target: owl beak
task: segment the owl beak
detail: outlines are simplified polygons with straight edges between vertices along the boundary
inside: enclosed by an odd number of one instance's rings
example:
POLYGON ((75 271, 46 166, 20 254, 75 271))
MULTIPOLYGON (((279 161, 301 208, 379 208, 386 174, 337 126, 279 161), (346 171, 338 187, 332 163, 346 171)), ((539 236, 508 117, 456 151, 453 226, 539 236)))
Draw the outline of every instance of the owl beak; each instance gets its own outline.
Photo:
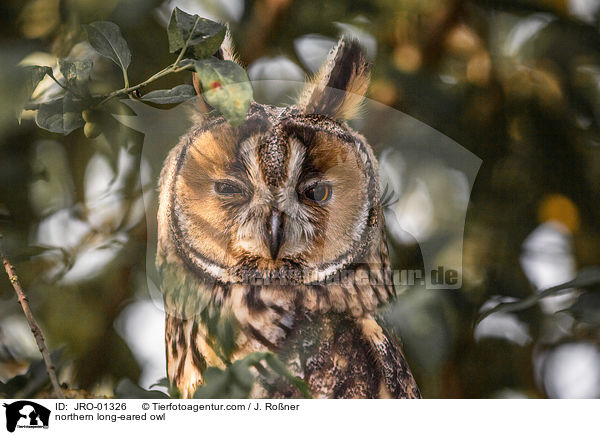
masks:
POLYGON ((272 259, 276 259, 278 255, 282 243, 283 237, 283 214, 277 210, 273 210, 270 215, 268 223, 269 231, 269 244, 270 254, 272 259))

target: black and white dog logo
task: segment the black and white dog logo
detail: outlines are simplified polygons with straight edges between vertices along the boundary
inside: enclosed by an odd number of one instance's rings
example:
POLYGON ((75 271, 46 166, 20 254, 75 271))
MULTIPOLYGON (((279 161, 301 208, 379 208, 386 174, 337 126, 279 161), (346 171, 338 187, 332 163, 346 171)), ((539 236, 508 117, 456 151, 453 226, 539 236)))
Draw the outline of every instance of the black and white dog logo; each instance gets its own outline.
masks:
POLYGON ((2 405, 6 408, 6 425, 8 432, 14 432, 16 428, 48 428, 50 415, 50 410, 32 401, 24 400, 2 405))

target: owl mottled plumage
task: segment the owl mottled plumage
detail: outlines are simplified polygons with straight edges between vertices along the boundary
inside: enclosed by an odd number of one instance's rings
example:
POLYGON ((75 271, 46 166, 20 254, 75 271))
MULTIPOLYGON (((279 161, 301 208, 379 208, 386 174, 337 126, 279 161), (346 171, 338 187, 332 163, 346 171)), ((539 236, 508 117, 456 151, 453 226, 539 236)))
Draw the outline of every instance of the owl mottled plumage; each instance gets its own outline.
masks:
MULTIPOLYGON (((252 103, 245 124, 234 128, 218 115, 208 115, 185 135, 167 158, 161 175, 157 264, 160 271, 165 302, 168 376, 187 398, 203 383, 203 370, 209 366, 224 367, 226 360, 234 361, 256 351, 274 351, 294 375, 304 379, 314 397, 419 397, 419 392, 397 342, 380 324, 376 310, 393 297, 380 194, 377 162, 367 141, 345 123, 358 109, 369 81, 369 67, 357 42, 342 39, 294 107, 278 107, 252 103)), ((294 397, 298 392, 284 383, 275 385, 258 381, 251 394, 255 397, 294 397)))

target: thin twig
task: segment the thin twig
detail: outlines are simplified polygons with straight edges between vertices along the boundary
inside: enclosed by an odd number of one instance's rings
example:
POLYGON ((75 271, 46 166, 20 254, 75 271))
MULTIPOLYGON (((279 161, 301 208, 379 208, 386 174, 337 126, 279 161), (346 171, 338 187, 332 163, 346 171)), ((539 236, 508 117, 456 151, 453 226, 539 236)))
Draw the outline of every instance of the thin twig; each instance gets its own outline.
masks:
POLYGON ((107 94, 102 95, 92 96, 93 99, 100 98, 105 98, 96 105, 99 106, 103 104, 112 98, 119 96, 130 94, 134 91, 144 87, 148 85, 158 79, 172 73, 175 73, 189 69, 193 68, 193 64, 183 66, 171 65, 155 74, 146 80, 134 86, 129 87, 120 89, 107 94))
POLYGON ((56 78, 52 72, 51 70, 48 74, 52 80, 56 83, 63 89, 67 92, 69 92, 75 96, 75 97, 80 99, 82 98, 80 94, 72 88, 63 84, 56 78))
MULTIPOLYGON (((89 98, 93 100, 101 99, 101 101, 95 104, 94 107, 100 106, 109 100, 115 97, 124 96, 130 94, 134 91, 146 86, 158 79, 170 74, 192 69, 193 69, 195 64, 191 63, 184 66, 173 64, 166 67, 149 78, 142 82, 136 85, 116 90, 107 94, 93 95, 89 98)), ((38 110, 42 103, 28 102, 24 108, 26 110, 38 110)))
POLYGON ((155 74, 145 81, 130 87, 127 79, 125 82, 125 87, 121 89, 99 97, 104 99, 97 104, 98 106, 103 104, 112 98, 118 96, 130 94, 134 91, 139 89, 166 75, 179 72, 187 69, 191 69, 192 65, 180 66, 179 63, 182 60, 192 38, 194 32, 201 18, 197 17, 188 37, 178 55, 174 63, 155 74))
POLYGON ((124 83, 124 87, 127 88, 131 85, 129 85, 129 80, 127 72, 128 71, 124 68, 122 68, 122 71, 124 83))
POLYGON ((51 79, 63 89, 66 91, 71 92, 73 91, 68 87, 64 85, 54 76, 52 72, 49 72, 48 74, 51 79))
POLYGON ((191 40, 195 30, 200 20, 200 17, 198 16, 191 30, 189 35, 184 44, 176 60, 173 64, 173 66, 176 66, 182 60, 191 40))
POLYGON ((24 292, 17 274, 15 268, 7 257, 2 244, 3 237, 0 233, 0 257, 10 281, 15 291, 26 318, 37 343, 40 353, 42 354, 49 378, 58 399, 65 399, 58 382, 54 366, 52 362, 50 354, 46 346, 44 336, 29 306, 28 299, 24 292))

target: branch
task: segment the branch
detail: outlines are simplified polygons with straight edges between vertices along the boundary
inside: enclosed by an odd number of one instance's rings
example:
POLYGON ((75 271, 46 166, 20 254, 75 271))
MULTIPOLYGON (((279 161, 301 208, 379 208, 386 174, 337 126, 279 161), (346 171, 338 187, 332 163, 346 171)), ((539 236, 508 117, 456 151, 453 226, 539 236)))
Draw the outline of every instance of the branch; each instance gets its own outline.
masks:
POLYGON ((35 319, 29 306, 28 299, 24 292, 15 268, 7 257, 4 250, 2 242, 3 237, 0 233, 0 257, 12 285, 14 289, 29 325, 37 343, 39 350, 42 355, 47 371, 51 383, 57 398, 64 399, 64 396, 58 382, 54 366, 45 343, 45 338, 38 324, 35 319))
POLYGON ((173 66, 177 65, 182 59, 187 49, 192 38, 194 32, 200 20, 200 17, 198 16, 195 21, 193 28, 190 31, 190 33, 181 50, 176 60, 173 64, 173 66))
MULTIPOLYGON (((112 98, 131 94, 133 92, 150 84, 158 79, 170 74, 193 69, 194 67, 193 62, 182 66, 177 64, 169 65, 146 80, 136 85, 122 88, 106 94, 92 95, 90 99, 95 100, 100 99, 102 100, 93 106, 95 107, 100 106, 112 98)), ((37 110, 44 103, 30 102, 24 106, 24 110, 37 110)), ((72 92, 70 88, 64 88, 68 90, 72 92)))
POLYGON ((134 86, 123 88, 112 92, 108 94, 92 96, 92 98, 104 98, 96 106, 101 105, 112 98, 119 96, 131 94, 132 92, 148 85, 158 79, 165 76, 170 74, 179 72, 193 68, 193 64, 189 64, 184 66, 174 64, 165 68, 152 76, 146 80, 134 86))
POLYGON ((201 18, 198 16, 194 24, 186 41, 174 63, 155 74, 148 79, 134 86, 130 86, 124 69, 125 87, 119 90, 103 95, 94 98, 103 98, 103 100, 96 105, 101 105, 115 96, 128 95, 137 90, 168 74, 175 73, 193 68, 193 64, 189 64, 181 67, 178 63, 182 60, 192 38, 194 32, 201 18))

